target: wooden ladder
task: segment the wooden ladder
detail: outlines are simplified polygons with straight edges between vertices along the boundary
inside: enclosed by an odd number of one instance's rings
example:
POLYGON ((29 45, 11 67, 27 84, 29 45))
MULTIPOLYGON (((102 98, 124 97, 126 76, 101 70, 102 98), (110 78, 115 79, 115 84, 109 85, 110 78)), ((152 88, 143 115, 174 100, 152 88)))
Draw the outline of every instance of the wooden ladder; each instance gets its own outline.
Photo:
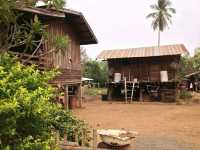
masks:
POLYGON ((127 88, 130 86, 127 85, 127 81, 125 76, 124 80, 124 84, 125 96, 125 100, 127 104, 128 102, 129 97, 130 98, 130 102, 134 101, 133 100, 133 97, 135 85, 135 82, 134 81, 130 82, 132 83, 131 87, 131 91, 127 88), (128 95, 129 92, 131 92, 131 96, 128 95))

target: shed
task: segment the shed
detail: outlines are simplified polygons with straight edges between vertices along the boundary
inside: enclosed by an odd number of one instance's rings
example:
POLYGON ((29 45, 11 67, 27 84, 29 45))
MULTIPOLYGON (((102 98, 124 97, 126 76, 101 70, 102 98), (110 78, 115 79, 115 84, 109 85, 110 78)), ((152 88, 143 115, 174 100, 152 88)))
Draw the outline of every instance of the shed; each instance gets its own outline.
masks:
MULTIPOLYGON (((126 79, 126 82, 131 84, 137 81, 139 86, 139 90, 140 95, 137 96, 141 99, 143 99, 142 94, 145 95, 145 93, 151 97, 152 93, 155 93, 156 88, 158 99, 162 99, 164 101, 175 101, 176 86, 177 82, 176 79, 177 71, 180 66, 180 57, 188 52, 183 44, 178 44, 174 45, 168 45, 157 47, 130 48, 126 49, 110 50, 104 50, 98 55, 97 59, 108 61, 109 75, 109 85, 116 85, 114 86, 109 86, 108 91, 112 91, 109 89, 113 87, 118 87, 118 92, 113 92, 118 94, 120 89, 117 85, 121 85, 121 89, 125 86, 120 83, 124 83, 124 79, 126 79), (114 80, 116 73, 121 74, 121 82, 119 83, 115 83, 114 80), (161 74, 164 73, 167 79, 161 81, 161 74), (165 95, 173 95, 168 97, 165 95)), ((109 93, 111 99, 116 98, 116 95, 112 93, 109 93)), ((116 88, 113 89, 116 91, 116 88)))

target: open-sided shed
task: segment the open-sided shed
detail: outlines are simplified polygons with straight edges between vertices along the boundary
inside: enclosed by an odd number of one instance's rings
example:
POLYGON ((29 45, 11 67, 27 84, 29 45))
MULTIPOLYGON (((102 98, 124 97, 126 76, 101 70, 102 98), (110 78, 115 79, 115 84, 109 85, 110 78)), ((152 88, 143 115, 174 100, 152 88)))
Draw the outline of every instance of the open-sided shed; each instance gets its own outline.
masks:
MULTIPOLYGON (((112 50, 105 50, 96 58, 108 61, 109 73, 109 85, 115 85, 115 86, 109 86, 108 91, 113 91, 109 94, 109 98, 116 98, 116 94, 113 93, 119 93, 120 88, 118 86, 118 92, 112 92, 116 90, 116 85, 124 83, 124 79, 126 79, 126 82, 132 85, 133 81, 138 83, 140 95, 140 99, 143 99, 141 94, 148 93, 145 95, 151 95, 156 93, 157 97, 158 97, 164 101, 171 101, 175 99, 176 91, 176 78, 177 70, 180 66, 179 64, 181 55, 189 53, 183 44, 178 44, 174 45, 169 45, 157 47, 132 48, 128 49, 112 50), (122 82, 118 83, 114 82, 116 73, 120 73, 122 82), (160 75, 164 73, 164 76, 160 75), (114 90, 109 90, 112 88, 114 90)), ((121 84, 121 90, 125 85, 121 84)))

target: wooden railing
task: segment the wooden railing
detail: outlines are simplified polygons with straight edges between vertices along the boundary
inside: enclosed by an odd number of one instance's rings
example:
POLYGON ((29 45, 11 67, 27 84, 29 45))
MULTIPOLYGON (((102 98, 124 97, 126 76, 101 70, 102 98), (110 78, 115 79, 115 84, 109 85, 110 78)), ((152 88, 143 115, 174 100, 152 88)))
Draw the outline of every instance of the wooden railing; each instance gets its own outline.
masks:
POLYGON ((29 54, 22 53, 16 52, 9 52, 12 54, 16 55, 23 64, 27 65, 31 65, 33 64, 37 66, 39 68, 37 69, 44 70, 45 68, 45 57, 33 56, 29 54))
MULTIPOLYGON (((83 129, 81 132, 81 136, 79 136, 79 134, 76 129, 73 134, 74 136, 74 141, 70 141, 66 140, 68 139, 66 135, 65 135, 63 140, 61 142, 60 140, 60 145, 62 150, 97 150, 97 130, 95 129, 93 129, 91 137, 91 141, 89 144, 87 140, 86 133, 87 131, 83 129)), ((59 141, 60 137, 58 133, 57 132, 57 136, 55 137, 59 138, 55 141, 59 141)))

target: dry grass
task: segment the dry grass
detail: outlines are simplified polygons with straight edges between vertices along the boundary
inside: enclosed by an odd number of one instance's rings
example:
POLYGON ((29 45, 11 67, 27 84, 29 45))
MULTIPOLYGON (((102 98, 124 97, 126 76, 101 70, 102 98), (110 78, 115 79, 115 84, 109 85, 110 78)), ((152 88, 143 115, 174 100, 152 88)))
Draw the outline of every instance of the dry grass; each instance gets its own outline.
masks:
POLYGON ((105 88, 90 88, 86 86, 84 88, 84 95, 89 96, 96 96, 100 95, 105 94, 107 93, 107 89, 105 88))
POLYGON ((191 93, 192 98, 188 99, 178 99, 176 104, 179 105, 187 105, 190 104, 188 105, 193 104, 200 104, 200 93, 194 92, 191 93))

